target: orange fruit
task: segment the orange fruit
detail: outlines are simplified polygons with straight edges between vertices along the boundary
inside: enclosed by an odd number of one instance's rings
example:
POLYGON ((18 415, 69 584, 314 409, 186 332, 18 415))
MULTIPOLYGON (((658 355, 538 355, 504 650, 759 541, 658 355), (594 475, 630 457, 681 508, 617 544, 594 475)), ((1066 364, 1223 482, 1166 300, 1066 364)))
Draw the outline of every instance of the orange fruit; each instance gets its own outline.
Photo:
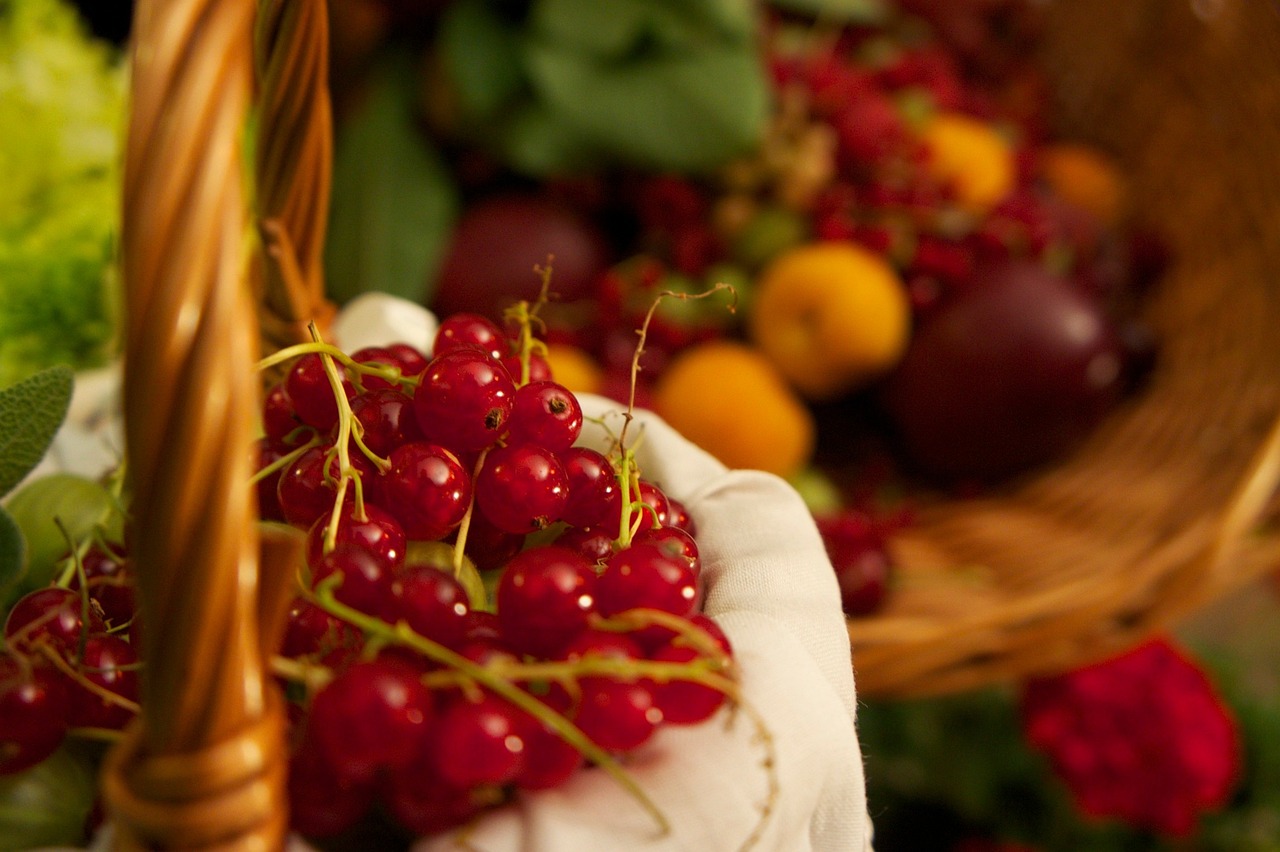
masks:
POLYGON ((726 340, 714 340, 685 349, 664 369, 654 388, 654 408, 664 419, 691 441, 705 449, 729 467, 764 470, 787 478, 808 464, 814 448, 815 428, 812 416, 765 355, 745 344, 726 340))
POLYGON ((1069 203, 1084 210, 1104 225, 1113 226, 1119 224, 1125 213, 1128 191, 1127 182, 1116 163, 1102 151, 1084 144, 1058 143, 1045 147, 1040 153, 1039 171, 1041 176, 1057 194, 1069 203))
POLYGON ((990 123, 959 113, 941 112, 931 117, 922 129, 922 139, 929 153, 926 168, 935 178, 951 186, 960 205, 977 214, 984 213, 1007 195, 1014 187, 1016 175, 1014 158, 1010 145, 990 123))
POLYGON ((803 396, 816 400, 831 399, 847 393, 896 364, 907 347, 912 315, 906 291, 898 276, 883 257, 850 241, 832 241, 806 244, 782 253, 764 269, 757 283, 748 323, 751 339, 803 396))
POLYGON ((569 344, 548 343, 545 356, 551 369, 553 379, 574 393, 599 393, 603 382, 604 369, 585 351, 569 344))

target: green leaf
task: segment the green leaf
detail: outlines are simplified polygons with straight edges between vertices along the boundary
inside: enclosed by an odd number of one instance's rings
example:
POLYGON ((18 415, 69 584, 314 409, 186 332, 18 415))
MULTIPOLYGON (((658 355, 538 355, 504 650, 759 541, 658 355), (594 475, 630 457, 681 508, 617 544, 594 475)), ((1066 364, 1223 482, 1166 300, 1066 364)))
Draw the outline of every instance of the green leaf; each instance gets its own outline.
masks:
MULTIPOLYGON (((25 484, 10 497, 7 503, 8 511, 20 529, 27 546, 27 571, 18 588, 26 590, 46 585, 54 579, 59 561, 68 551, 67 541, 54 519, 59 519, 73 540, 78 541, 89 535, 97 525, 106 525, 116 516, 116 505, 110 493, 101 485, 88 479, 70 474, 54 474, 35 479, 25 484)), ((107 530, 108 537, 119 538, 119 527, 107 530)))
POLYGON ((595 146, 612 155, 644 167, 691 172, 707 170, 759 144, 768 114, 768 89, 758 55, 746 45, 716 44, 694 52, 663 53, 646 62, 601 63, 587 56, 565 52, 546 42, 532 41, 527 44, 527 60, 535 90, 561 120, 595 146))
POLYGON ((458 202, 449 172, 417 124, 412 106, 414 95, 412 65, 400 57, 394 57, 375 72, 364 106, 344 123, 335 140, 333 188, 325 258, 328 293, 340 303, 365 292, 380 291, 419 301, 429 300, 429 288, 457 213, 458 202))
POLYGON ((502 107, 513 99, 524 85, 524 76, 520 66, 520 54, 515 31, 502 17, 494 13, 483 0, 463 0, 450 6, 441 21, 438 42, 448 78, 453 84, 463 112, 471 122, 486 122, 493 119, 502 107))
POLYGON ((501 144, 503 157, 514 169, 526 174, 539 175, 579 173, 592 170, 600 165, 598 152, 593 151, 582 135, 577 133, 543 104, 530 101, 512 111, 502 135, 501 144))
POLYGON ((39 463, 66 416, 73 390, 73 372, 65 366, 57 366, 42 371, 19 383, 0 391, 0 495, 6 494, 39 463))
POLYGON ((95 799, 95 771, 89 761, 75 757, 65 746, 36 766, 14 775, 0 777, 0 852, 52 846, 80 845, 85 841, 84 826, 95 799))
POLYGON ((529 30, 537 39, 556 44, 563 51, 614 59, 636 56, 651 48, 666 50, 701 50, 717 42, 748 43, 756 30, 755 5, 731 0, 613 0, 605 4, 595 0, 539 0, 531 10, 529 30))
POLYGON ((866 24, 882 23, 889 15, 890 5, 884 0, 770 0, 771 5, 789 11, 811 15, 825 20, 866 24))
POLYGON ((14 586, 25 574, 25 542, 17 523, 4 508, 0 506, 0 601, 4 600, 6 590, 14 586))

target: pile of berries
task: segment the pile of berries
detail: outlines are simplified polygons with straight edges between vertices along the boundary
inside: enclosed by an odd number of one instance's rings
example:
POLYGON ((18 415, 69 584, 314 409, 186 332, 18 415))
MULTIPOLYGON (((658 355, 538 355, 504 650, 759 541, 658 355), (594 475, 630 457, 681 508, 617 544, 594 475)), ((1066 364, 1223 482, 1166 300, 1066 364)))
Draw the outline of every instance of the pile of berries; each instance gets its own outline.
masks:
POLYGON ((134 617, 133 589, 128 577, 127 562, 119 546, 103 542, 88 548, 82 555, 67 558, 62 583, 29 592, 14 603, 4 622, 3 646, 0 650, 0 775, 19 772, 46 760, 62 743, 72 729, 121 730, 137 712, 138 625, 134 617))
POLYGON ((621 428, 609 453, 576 445, 585 420, 577 398, 550 377, 523 302, 508 330, 480 315, 457 314, 441 322, 430 358, 406 345, 362 349, 348 356, 320 342, 279 353, 288 373, 265 396, 258 486, 262 515, 307 530, 305 579, 291 610, 277 671, 295 702, 290 797, 294 829, 313 837, 337 834, 358 823, 375 805, 416 834, 444 830, 521 791, 555 787, 591 762, 628 784, 617 757, 644 744, 661 724, 694 724, 711 716, 733 692, 731 653, 725 636, 699 609, 702 593, 693 521, 682 505, 640 474, 621 428))

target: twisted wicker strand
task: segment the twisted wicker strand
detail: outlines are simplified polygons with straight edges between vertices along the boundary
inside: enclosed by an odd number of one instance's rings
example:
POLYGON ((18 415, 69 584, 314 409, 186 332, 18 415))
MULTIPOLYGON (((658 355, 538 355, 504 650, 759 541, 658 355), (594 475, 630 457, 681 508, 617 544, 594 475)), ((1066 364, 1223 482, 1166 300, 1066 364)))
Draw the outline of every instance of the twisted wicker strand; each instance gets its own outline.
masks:
POLYGON ((285 819, 280 708, 265 690, 258 628, 256 507, 248 483, 257 383, 253 373, 257 330, 245 283, 246 239, 249 222, 243 184, 242 142, 252 83, 253 0, 143 0, 135 13, 132 108, 126 153, 122 245, 126 316, 124 400, 127 450, 133 479, 131 558, 137 567, 143 642, 142 716, 108 763, 105 786, 119 848, 277 848, 282 845, 285 819))
POLYGON ((277 222, 294 247, 304 286, 300 289, 292 285, 268 256, 259 255, 253 270, 266 347, 277 348, 308 340, 307 323, 312 320, 325 327, 334 310, 325 297, 322 257, 329 202, 332 161, 332 119, 328 88, 328 20, 325 0, 265 0, 260 5, 255 41, 259 84, 259 122, 255 155, 256 207, 260 220, 277 222))

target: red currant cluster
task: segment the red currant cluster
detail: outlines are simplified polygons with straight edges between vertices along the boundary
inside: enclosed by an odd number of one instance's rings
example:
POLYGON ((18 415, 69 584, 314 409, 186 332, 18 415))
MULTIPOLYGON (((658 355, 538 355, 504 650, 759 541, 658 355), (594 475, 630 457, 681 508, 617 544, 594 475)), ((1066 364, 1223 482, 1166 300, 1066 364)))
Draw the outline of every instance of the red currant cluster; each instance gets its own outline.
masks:
POLYGON ((0 775, 21 771, 42 762, 58 748, 72 729, 121 730, 137 711, 138 624, 134 616, 133 589, 128 578, 126 561, 117 545, 95 544, 79 557, 69 557, 61 583, 32 591, 17 600, 5 619, 3 648, 0 652, 0 775))
POLYGON ((287 681, 296 719, 290 797, 295 830, 312 837, 340 833, 358 822, 378 800, 401 826, 419 834, 443 830, 518 792, 559 786, 588 761, 602 767, 644 800, 617 759, 646 742, 661 723, 692 724, 710 717, 733 691, 729 644, 712 620, 701 614, 700 563, 693 522, 682 505, 642 476, 620 433, 608 454, 576 445, 585 419, 576 396, 553 380, 531 332, 537 312, 518 305, 509 332, 481 315, 457 314, 441 322, 430 359, 405 345, 360 350, 349 356, 323 343, 295 347, 274 360, 293 359, 284 378, 266 394, 259 485, 262 514, 307 530, 307 573, 289 618, 277 671, 287 681))

